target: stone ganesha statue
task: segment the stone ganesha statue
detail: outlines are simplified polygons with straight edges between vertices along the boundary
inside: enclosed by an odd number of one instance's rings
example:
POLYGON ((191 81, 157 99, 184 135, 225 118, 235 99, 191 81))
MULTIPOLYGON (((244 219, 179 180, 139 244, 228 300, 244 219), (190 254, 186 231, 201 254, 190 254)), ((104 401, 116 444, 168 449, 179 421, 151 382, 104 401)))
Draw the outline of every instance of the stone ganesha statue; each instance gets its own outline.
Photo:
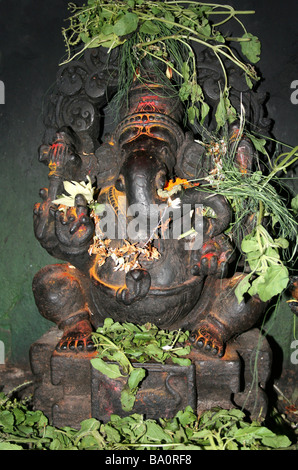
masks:
MULTIPOLYGON (((176 99, 165 96, 164 87, 157 84, 146 84, 136 81, 130 92, 128 106, 122 110, 117 127, 92 154, 86 154, 78 147, 76 134, 70 126, 59 129, 53 142, 40 149, 41 159, 49 165, 49 187, 40 191, 42 202, 34 206, 34 225, 35 235, 41 244, 52 256, 67 263, 45 266, 36 275, 33 282, 33 291, 38 309, 45 318, 57 324, 64 332, 56 348, 61 354, 87 353, 93 349, 91 334, 108 316, 119 322, 127 321, 141 324, 150 322, 167 329, 181 328, 190 330, 192 343, 203 351, 222 357, 228 340, 254 326, 264 310, 264 305, 257 296, 238 303, 233 290, 244 274, 228 271, 233 259, 234 248, 224 232, 231 221, 231 209, 223 197, 199 190, 192 184, 179 184, 170 198, 166 196, 166 183, 171 180, 183 181, 195 178, 203 178, 208 170, 207 160, 204 156, 204 149, 181 124, 181 109, 176 99), (99 190, 97 201, 105 209, 95 216, 83 194, 76 195, 74 206, 62 209, 54 202, 64 192, 63 181, 86 181, 87 176, 99 190), (124 247, 129 247, 136 256, 128 269, 122 269, 115 261, 115 256, 102 256, 124 247), (196 230, 185 237, 173 237, 173 227, 182 226, 184 221, 190 221, 196 230), (152 208, 169 208, 167 217, 163 218, 157 209, 157 226, 149 218, 152 208), (201 206, 211 209, 216 217, 202 216, 201 206), (113 220, 112 227, 116 236, 104 231, 109 220, 113 220), (128 225, 135 228, 133 237, 129 235, 128 225), (111 171, 103 178, 104 167, 110 167, 111 171), (131 211, 132 206, 137 208, 137 214, 131 211), (120 214, 125 224, 120 225, 120 214), (107 217, 108 209, 112 215, 107 217)), ((248 141, 241 139, 235 157, 239 165, 246 168, 252 164, 254 152, 248 141)))

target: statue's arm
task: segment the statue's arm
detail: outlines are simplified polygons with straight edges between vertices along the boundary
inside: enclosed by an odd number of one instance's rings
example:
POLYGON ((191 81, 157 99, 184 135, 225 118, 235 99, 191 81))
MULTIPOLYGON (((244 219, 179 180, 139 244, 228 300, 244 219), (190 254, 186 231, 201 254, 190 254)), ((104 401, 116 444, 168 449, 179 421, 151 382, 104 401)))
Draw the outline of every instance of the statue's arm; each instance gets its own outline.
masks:
POLYGON ((59 210, 59 205, 53 202, 65 191, 63 187, 63 182, 67 180, 76 181, 82 180, 82 163, 81 159, 75 152, 70 137, 66 132, 62 131, 57 133, 57 139, 53 144, 40 150, 41 155, 40 159, 45 161, 49 167, 49 186, 40 190, 41 202, 34 205, 34 228, 35 236, 43 247, 54 257, 68 261, 72 261, 74 257, 83 256, 88 257, 88 249, 94 234, 94 225, 92 220, 89 215, 89 209, 85 197, 79 194, 75 197, 74 206, 68 208, 63 211, 59 210))

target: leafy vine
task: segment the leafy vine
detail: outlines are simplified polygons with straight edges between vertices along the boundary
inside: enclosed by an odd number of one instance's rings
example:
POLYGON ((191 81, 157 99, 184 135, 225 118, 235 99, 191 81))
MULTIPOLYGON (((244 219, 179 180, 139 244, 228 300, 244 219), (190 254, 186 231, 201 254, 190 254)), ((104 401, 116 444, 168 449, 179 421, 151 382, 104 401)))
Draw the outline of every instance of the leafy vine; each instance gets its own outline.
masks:
POLYGON ((119 72, 119 102, 136 76, 141 77, 140 69, 142 61, 145 57, 152 58, 161 65, 166 66, 166 75, 169 79, 175 73, 179 97, 186 105, 188 119, 192 123, 197 119, 202 124, 210 111, 202 89, 198 82, 196 56, 194 48, 196 44, 206 47, 213 52, 221 66, 224 77, 224 87, 221 93, 216 116, 219 128, 228 120, 234 120, 236 112, 229 101, 229 85, 224 60, 228 59, 244 72, 248 86, 252 89, 253 81, 259 80, 253 65, 258 62, 260 57, 260 42, 258 38, 247 31, 239 16, 254 13, 253 11, 239 11, 228 5, 190 1, 155 1, 133 0, 114 2, 110 0, 88 0, 88 4, 80 7, 70 2, 69 7, 72 14, 68 19, 69 25, 62 30, 66 46, 67 57, 61 64, 65 64, 82 54, 87 48, 103 47, 110 51, 118 47, 120 57, 119 66, 124 68, 124 73, 119 72), (241 25, 243 32, 241 37, 224 36, 218 28, 233 19, 241 25), (242 54, 249 60, 249 65, 238 58, 231 46, 232 42, 240 44, 242 54), (212 22, 212 18, 221 18, 217 23, 212 22), (73 52, 73 47, 79 47, 79 51, 73 52))

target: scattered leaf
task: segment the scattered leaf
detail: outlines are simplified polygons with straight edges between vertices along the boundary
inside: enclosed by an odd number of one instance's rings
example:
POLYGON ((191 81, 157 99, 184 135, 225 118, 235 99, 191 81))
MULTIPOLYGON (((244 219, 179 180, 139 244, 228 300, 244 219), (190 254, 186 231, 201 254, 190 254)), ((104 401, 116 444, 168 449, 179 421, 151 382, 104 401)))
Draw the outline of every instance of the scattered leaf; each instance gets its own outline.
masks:
POLYGON ((261 48, 261 44, 258 38, 252 34, 250 33, 246 33, 241 37, 244 39, 250 39, 247 41, 240 41, 242 53, 246 56, 249 61, 253 63, 257 63, 260 59, 261 48))
POLYGON ((137 388, 146 375, 146 370, 142 368, 134 368, 130 374, 128 380, 128 385, 131 390, 133 390, 137 388))
POLYGON ((91 363, 94 368, 98 370, 105 375, 106 375, 110 378, 114 379, 123 376, 118 365, 116 364, 111 364, 104 361, 100 358, 99 357, 91 359, 91 363))
POLYGON ((114 25, 114 33, 118 36, 125 36, 133 32, 137 29, 139 21, 138 15, 137 14, 128 12, 120 18, 114 25))

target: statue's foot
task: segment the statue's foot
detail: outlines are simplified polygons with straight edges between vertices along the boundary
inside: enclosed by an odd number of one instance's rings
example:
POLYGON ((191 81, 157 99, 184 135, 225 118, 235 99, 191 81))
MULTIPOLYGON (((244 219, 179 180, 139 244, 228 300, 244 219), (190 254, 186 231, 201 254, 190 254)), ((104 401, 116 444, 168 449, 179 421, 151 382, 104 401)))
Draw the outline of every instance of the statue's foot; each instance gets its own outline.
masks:
POLYGON ((225 347, 224 343, 221 339, 219 334, 212 326, 208 326, 204 325, 199 328, 191 333, 189 340, 196 348, 201 350, 214 356, 221 357, 224 355, 224 351, 225 347))
POLYGON ((60 353, 82 353, 87 352, 89 353, 95 351, 94 344, 91 337, 92 329, 91 325, 87 320, 83 320, 74 325, 70 328, 64 331, 63 335, 60 340, 56 347, 56 351, 60 353))

